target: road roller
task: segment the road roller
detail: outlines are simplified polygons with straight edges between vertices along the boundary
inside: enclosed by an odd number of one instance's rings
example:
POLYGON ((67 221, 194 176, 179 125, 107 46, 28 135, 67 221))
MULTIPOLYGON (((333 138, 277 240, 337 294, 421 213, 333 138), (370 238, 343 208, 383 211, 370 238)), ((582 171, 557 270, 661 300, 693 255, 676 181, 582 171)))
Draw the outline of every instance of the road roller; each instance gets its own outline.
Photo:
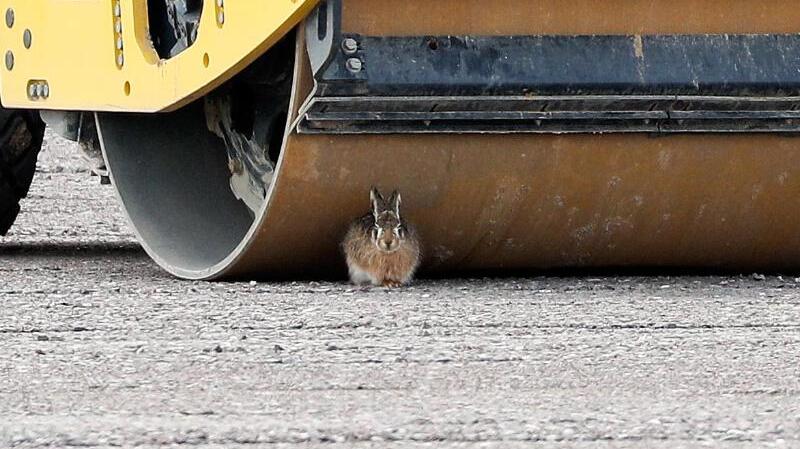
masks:
POLYGON ((368 211, 370 188, 402 192, 405 217, 415 225, 423 245, 422 274, 439 275, 476 271, 629 267, 742 270, 791 270, 800 266, 800 10, 794 0, 324 0, 1 0, 0 39, 4 59, 0 71, 0 232, 9 230, 32 180, 45 126, 74 141, 109 175, 134 232, 151 258, 175 277, 198 280, 345 276, 346 269, 339 245, 350 221, 368 211))

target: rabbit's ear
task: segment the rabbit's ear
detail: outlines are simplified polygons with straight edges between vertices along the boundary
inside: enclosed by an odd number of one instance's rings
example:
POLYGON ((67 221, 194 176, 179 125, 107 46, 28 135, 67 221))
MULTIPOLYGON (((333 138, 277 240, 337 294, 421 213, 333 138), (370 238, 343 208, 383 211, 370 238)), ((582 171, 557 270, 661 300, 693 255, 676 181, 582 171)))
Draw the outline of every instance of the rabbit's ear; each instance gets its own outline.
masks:
POLYGON ((395 213, 398 218, 400 217, 400 206, 402 201, 400 192, 396 189, 392 194, 389 202, 389 206, 395 213))
POLYGON ((373 216, 374 214, 376 218, 379 215, 383 207, 384 201, 385 201, 378 189, 373 187, 370 193, 370 197, 372 208, 373 216))

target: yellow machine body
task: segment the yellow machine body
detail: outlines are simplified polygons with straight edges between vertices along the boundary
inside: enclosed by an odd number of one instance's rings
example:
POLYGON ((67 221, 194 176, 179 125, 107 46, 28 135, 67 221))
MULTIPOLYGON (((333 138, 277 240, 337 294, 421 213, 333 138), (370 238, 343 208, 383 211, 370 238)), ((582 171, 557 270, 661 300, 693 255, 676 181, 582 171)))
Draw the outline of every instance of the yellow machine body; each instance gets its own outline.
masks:
POLYGON ((216 1, 205 1, 197 41, 184 52, 169 60, 160 60, 150 41, 146 0, 5 0, 0 3, 0 11, 13 16, 12 26, 0 26, 0 41, 3 45, 3 53, 13 59, 13 68, 3 67, 0 79, 0 97, 5 107, 59 110, 151 112, 172 110, 202 96, 246 67, 300 22, 316 4, 317 0, 284 0, 226 1, 221 8, 216 1), (31 94, 31 88, 38 84, 47 85, 47 96, 31 94), (31 36, 29 49, 25 43, 26 29, 31 36))

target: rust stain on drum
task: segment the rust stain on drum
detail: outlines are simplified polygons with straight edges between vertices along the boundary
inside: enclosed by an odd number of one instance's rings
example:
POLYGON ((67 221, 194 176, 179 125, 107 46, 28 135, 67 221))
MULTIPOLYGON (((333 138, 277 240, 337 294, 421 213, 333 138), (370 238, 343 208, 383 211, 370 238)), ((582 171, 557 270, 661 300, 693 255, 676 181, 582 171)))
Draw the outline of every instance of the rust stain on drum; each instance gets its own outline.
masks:
POLYGON ((279 177, 269 215, 292 218, 275 223, 268 215, 262 235, 276 244, 266 245, 250 262, 268 269, 301 271, 311 263, 327 269, 340 265, 337 244, 349 220, 367 210, 366 192, 371 185, 402 189, 408 217, 416 223, 427 247, 426 268, 437 270, 582 266, 797 266, 800 259, 800 177, 794 167, 800 167, 800 140, 757 136, 683 136, 664 138, 616 136, 413 136, 381 136, 337 138, 333 143, 322 137, 292 136, 282 169, 285 173, 304 168, 305 152, 316 153, 319 166, 332 168, 316 178, 279 177), (335 174, 339 165, 347 164, 352 175, 345 181, 335 174), (459 157, 453 163, 442 148, 458 146, 459 157), (671 162, 663 166, 665 154, 671 162))
POLYGON ((795 0, 575 0, 569 2, 561 0, 413 0, 399 1, 377 0, 344 0, 343 27, 346 32, 361 33, 367 35, 437 35, 464 34, 483 35, 536 34, 574 35, 589 34, 638 35, 645 34, 725 34, 796 33, 800 22, 800 10, 795 0))
MULTIPOLYGON (((755 134, 650 136, 641 134, 577 135, 428 135, 314 136, 291 134, 287 138, 266 215, 249 249, 227 275, 270 274, 345 273, 338 245, 350 220, 368 210, 367 193, 371 185, 402 190, 406 215, 418 226, 425 245, 425 268, 428 272, 480 269, 609 266, 647 266, 757 268, 800 267, 800 138, 755 134)), ((395 34, 403 27, 410 33, 440 28, 445 22, 461 33, 494 30, 491 22, 460 21, 483 1, 460 0, 436 2, 379 2, 386 12, 400 15, 392 24, 381 15, 349 17, 349 26, 372 32, 395 34), (447 22, 440 13, 419 19, 418 26, 411 26, 412 3, 454 6, 447 22)), ((297 71, 295 109, 310 91, 310 74, 301 45, 298 56, 305 64, 297 71)), ((537 21, 525 29, 515 14, 535 16, 516 9, 516 13, 485 12, 491 17, 511 21, 497 30, 539 31, 537 21)), ((634 21, 629 14, 608 14, 607 7, 580 1, 576 3, 596 6, 609 17, 601 31, 629 31, 609 24, 634 21)), ((746 24, 737 20, 745 2, 711 2, 729 5, 729 13, 706 18, 711 21, 730 16, 732 32, 746 24)), ((554 16, 562 13, 549 2, 507 1, 510 12, 523 3, 545 8, 554 16)), ((669 2, 625 1, 641 14, 669 2)), ((800 24, 797 10, 788 11, 789 2, 766 1, 784 11, 786 19, 800 24)), ((771 30, 756 14, 748 30, 771 30)), ((374 3, 366 0, 348 0, 347 8, 374 3)), ((678 24, 671 14, 658 32, 678 24)), ((769 21, 778 30, 787 26, 782 20, 769 21)), ((674 3, 698 5, 705 2, 683 0, 674 3)), ((763 7, 746 2, 757 14, 763 7)), ((645 20, 637 31, 647 32, 645 20)), ((619 1, 601 2, 619 7, 619 1)))

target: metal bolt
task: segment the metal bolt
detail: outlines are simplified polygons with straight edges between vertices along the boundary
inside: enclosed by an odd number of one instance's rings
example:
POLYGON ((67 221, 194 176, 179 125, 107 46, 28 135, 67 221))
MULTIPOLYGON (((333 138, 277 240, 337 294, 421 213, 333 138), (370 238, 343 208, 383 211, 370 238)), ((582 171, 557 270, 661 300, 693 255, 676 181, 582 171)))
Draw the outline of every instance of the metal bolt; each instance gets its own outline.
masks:
POLYGON ((6 24, 8 28, 12 28, 14 24, 15 20, 15 14, 13 9, 12 8, 8 8, 6 12, 5 19, 6 24))
POLYGON ((34 84, 30 84, 28 87, 28 91, 29 97, 34 98, 36 98, 36 85, 34 84))
POLYGON ((121 34, 122 32, 122 23, 120 19, 116 19, 115 22, 115 29, 116 33, 121 34))
POLYGON ((114 4, 114 16, 117 17, 121 17, 121 5, 119 1, 116 1, 114 4))
POLYGON ((356 58, 351 58, 347 60, 346 65, 347 70, 353 73, 358 73, 362 71, 363 67, 363 63, 360 59, 356 58))
POLYGON ((49 96, 49 85, 45 83, 43 86, 43 96, 44 98, 48 98, 49 96))
POLYGON ((217 7, 222 8, 224 7, 224 0, 217 0, 216 5, 217 3, 217 7))
POLYGON ((117 64, 120 68, 121 67, 124 65, 124 58, 123 54, 119 54, 117 57, 117 64))
POLYGON ((26 29, 23 34, 23 42, 26 49, 30 49, 30 48, 32 44, 32 34, 30 30, 26 29))
POLYGON ((345 38, 342 43, 342 49, 346 55, 351 55, 355 54, 358 50, 358 43, 355 39, 351 38, 345 38))
POLYGON ((225 16, 223 11, 219 11, 217 18, 219 24, 224 24, 225 20, 225 16))
POLYGON ((8 71, 12 70, 14 66, 14 56, 13 52, 9 50, 9 51, 6 52, 5 59, 5 64, 8 71))
POLYGON ((118 37, 116 41, 116 46, 117 50, 123 50, 123 39, 122 37, 118 37))
POLYGON ((42 97, 44 92, 44 89, 42 84, 36 84, 36 96, 38 97, 42 97))

